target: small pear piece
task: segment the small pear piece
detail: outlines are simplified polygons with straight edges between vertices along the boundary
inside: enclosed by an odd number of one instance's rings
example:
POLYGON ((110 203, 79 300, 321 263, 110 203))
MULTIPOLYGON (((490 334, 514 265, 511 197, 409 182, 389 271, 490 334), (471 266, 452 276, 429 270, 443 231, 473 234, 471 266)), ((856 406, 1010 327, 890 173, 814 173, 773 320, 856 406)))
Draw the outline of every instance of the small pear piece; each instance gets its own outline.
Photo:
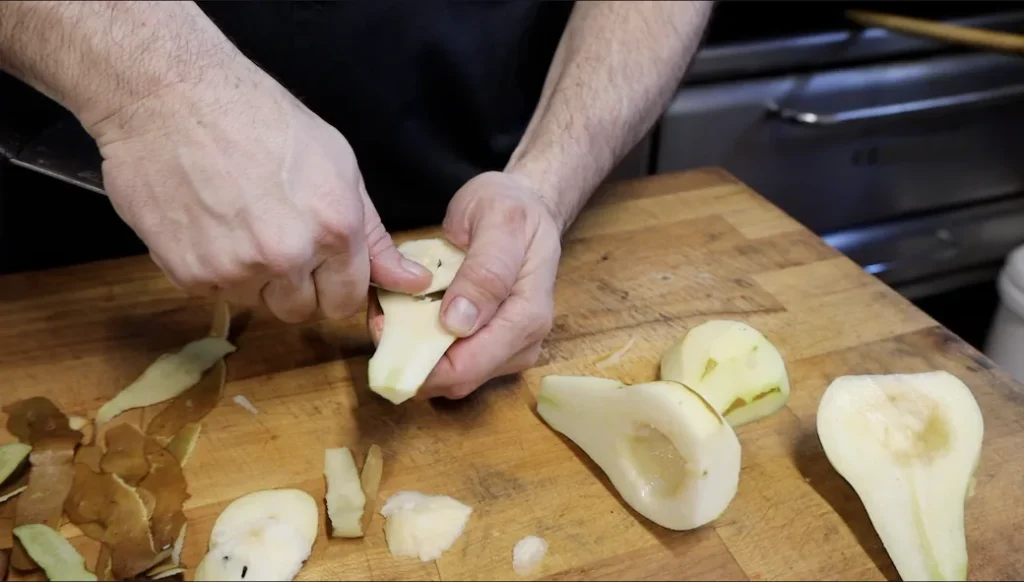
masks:
POLYGON ((347 447, 325 449, 324 458, 324 473, 326 484, 325 502, 329 521, 331 525, 331 537, 356 538, 363 536, 362 521, 366 500, 362 487, 360 475, 351 452, 347 447))
POLYGON ((735 428, 771 415, 783 407, 789 399, 790 387, 785 362, 773 344, 757 330, 743 322, 726 320, 711 320, 694 327, 665 352, 661 360, 660 378, 684 384, 703 396, 735 428))
POLYGON ((634 510, 658 525, 673 530, 691 530, 711 522, 723 513, 737 492, 741 457, 740 444, 731 426, 695 392, 677 382, 657 381, 628 386, 614 380, 584 376, 547 376, 542 378, 537 407, 539 415, 552 428, 572 440, 602 469, 621 496, 634 510))
POLYGON ((441 323, 441 298, 433 295, 448 288, 464 258, 464 253, 445 240, 437 238, 409 241, 399 246, 398 250, 431 271, 434 280, 426 290, 416 296, 380 289, 376 293, 385 319, 379 344, 369 362, 368 379, 371 390, 397 405, 413 397, 441 358, 456 339, 441 323))
POLYGON ((968 562, 964 521, 965 504, 980 457, 984 427, 981 411, 969 388, 959 379, 943 370, 924 373, 846 376, 836 378, 821 396, 817 413, 817 433, 828 461, 857 493, 902 580, 966 580, 968 562))
POLYGON ((462 534, 472 513, 472 508, 451 497, 443 495, 430 495, 415 491, 400 491, 389 498, 379 512, 385 519, 385 535, 389 550, 393 557, 417 557, 423 562, 435 560, 451 547, 462 534))

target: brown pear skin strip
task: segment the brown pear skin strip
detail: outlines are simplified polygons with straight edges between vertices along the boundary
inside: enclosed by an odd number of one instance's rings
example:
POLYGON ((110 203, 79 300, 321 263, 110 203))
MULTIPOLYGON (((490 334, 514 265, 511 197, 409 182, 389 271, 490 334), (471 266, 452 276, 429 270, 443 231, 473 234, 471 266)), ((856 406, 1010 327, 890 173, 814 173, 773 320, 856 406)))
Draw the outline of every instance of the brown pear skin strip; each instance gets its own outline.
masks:
POLYGON ((199 422, 213 410, 223 395, 227 372, 225 360, 221 359, 216 362, 196 384, 172 400, 149 424, 146 431, 147 435, 154 438, 162 444, 166 443, 190 424, 199 422))
POLYGON ((62 412, 48 399, 44 397, 32 397, 4 406, 1 410, 8 414, 7 430, 23 443, 33 446, 42 439, 55 439, 59 438, 72 440, 76 444, 80 442, 83 436, 81 432, 70 428, 68 417, 62 412))
POLYGON ((97 556, 96 565, 93 572, 97 575, 98 581, 103 582, 113 582, 114 578, 112 572, 112 562, 110 548, 105 544, 101 542, 99 552, 97 556))
MULTIPOLYGON (((30 467, 28 487, 19 497, 16 509, 14 527, 29 524, 44 524, 54 529, 59 529, 65 501, 72 487, 74 478, 74 457, 75 447, 82 434, 74 431, 74 436, 64 436, 37 440, 29 457, 30 467)), ((24 571, 36 571, 38 567, 25 551, 19 542, 15 540, 11 558, 12 566, 16 569, 24 571)))
POLYGON ((221 299, 216 302, 214 306, 213 316, 210 333, 211 337, 216 337, 228 339, 230 333, 231 315, 230 305, 225 301, 221 299))
POLYGON ((9 566, 10 562, 10 551, 7 549, 0 549, 0 582, 6 581, 8 577, 9 566))
POLYGON ((79 448, 75 456, 74 464, 84 464, 94 472, 98 473, 102 472, 101 467, 102 458, 104 454, 102 450, 96 443, 91 445, 83 446, 79 448))
POLYGON ((16 499, 12 499, 11 501, 0 505, 0 550, 10 550, 13 545, 13 537, 14 519, 16 511, 16 499))
POLYGON ((375 505, 382 477, 383 465, 382 450, 378 445, 374 444, 369 447, 361 472, 360 480, 365 499, 365 505, 363 515, 361 519, 361 528, 364 533, 368 531, 369 523, 376 510, 375 505))
POLYGON ((200 423, 189 423, 182 428, 168 444, 166 448, 178 461, 180 466, 184 467, 191 455, 197 443, 201 427, 200 423))
POLYGON ((128 484, 134 487, 149 473, 150 469, 145 452, 146 438, 140 431, 130 424, 120 424, 107 431, 105 436, 106 450, 100 464, 101 472, 115 474, 128 484))
POLYGON ((139 485, 139 489, 152 493, 156 500, 155 507, 150 518, 154 543, 154 547, 159 550, 171 549, 186 521, 182 507, 189 497, 186 481, 179 461, 170 452, 163 448, 154 439, 148 439, 146 450, 151 469, 149 474, 139 485))

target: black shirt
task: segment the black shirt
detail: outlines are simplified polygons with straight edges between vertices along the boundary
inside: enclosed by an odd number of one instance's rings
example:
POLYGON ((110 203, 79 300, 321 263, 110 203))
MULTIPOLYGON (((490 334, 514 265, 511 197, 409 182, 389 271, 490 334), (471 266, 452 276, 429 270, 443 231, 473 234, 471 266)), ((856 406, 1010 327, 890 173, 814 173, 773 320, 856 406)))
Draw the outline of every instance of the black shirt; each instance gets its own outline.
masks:
POLYGON ((348 139, 354 150, 371 197, 389 230, 441 223, 448 200, 463 183, 482 171, 502 168, 515 148, 536 105, 549 66, 572 7, 573 2, 528 0, 497 1, 387 0, 356 0, 328 2, 199 2, 200 7, 242 51, 348 139))

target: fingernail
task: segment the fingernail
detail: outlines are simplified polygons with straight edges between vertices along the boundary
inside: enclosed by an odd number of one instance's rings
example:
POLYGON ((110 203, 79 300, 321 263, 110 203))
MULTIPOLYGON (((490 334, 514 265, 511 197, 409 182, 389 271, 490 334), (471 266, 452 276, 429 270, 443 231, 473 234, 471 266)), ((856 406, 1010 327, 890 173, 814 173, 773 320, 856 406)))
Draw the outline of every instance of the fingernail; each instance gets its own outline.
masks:
POLYGON ((430 276, 430 271, 420 264, 410 259, 403 257, 401 263, 402 269, 414 276, 419 277, 425 275, 430 276))
POLYGON ((449 305, 446 311, 444 321, 445 326, 453 333, 460 336, 466 336, 472 331, 478 317, 479 312, 476 306, 470 301, 464 297, 460 296, 453 300, 449 305))

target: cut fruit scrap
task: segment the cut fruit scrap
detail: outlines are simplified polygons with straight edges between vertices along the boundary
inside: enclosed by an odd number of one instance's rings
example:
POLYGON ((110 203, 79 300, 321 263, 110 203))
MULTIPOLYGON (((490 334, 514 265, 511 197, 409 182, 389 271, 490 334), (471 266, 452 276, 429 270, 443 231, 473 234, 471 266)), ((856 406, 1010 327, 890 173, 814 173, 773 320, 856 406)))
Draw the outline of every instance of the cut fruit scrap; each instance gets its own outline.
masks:
POLYGON ((189 343, 176 352, 161 355, 133 382, 100 408, 96 417, 97 426, 103 425, 127 410, 153 405, 176 397, 200 381, 204 372, 225 356, 235 351, 236 347, 221 337, 206 337, 189 343))
POLYGON ((823 393, 817 412, 817 433, 828 461, 857 493, 900 576, 905 580, 966 580, 968 563, 964 521, 964 507, 980 457, 984 430, 982 413, 970 389, 959 378, 942 370, 922 373, 848 376, 836 378, 823 393))
POLYGON ((163 444, 182 432, 188 425, 200 422, 212 411, 223 396, 227 375, 226 362, 222 359, 213 364, 212 369, 205 373, 199 381, 176 397, 159 413, 151 420, 146 429, 146 434, 163 444))
POLYGON ((75 467, 74 485, 63 508, 69 519, 88 536, 103 542, 103 547, 97 563, 97 573, 106 578, 102 572, 108 567, 111 571, 111 575, 119 579, 131 578, 148 569, 162 559, 159 552, 154 548, 150 531, 149 516, 138 492, 115 475, 94 473, 86 464, 77 463, 75 467), (110 564, 103 563, 105 558, 110 564))
POLYGON ((288 581, 296 576, 309 556, 317 534, 319 519, 317 503, 308 493, 297 489, 273 489, 250 493, 237 499, 227 506, 214 523, 210 538, 208 552, 197 568, 194 578, 197 582, 211 580, 237 580, 288 581))
POLYGON ((146 439, 146 456, 150 466, 150 473, 137 485, 140 495, 144 492, 156 500, 150 518, 154 548, 159 551, 170 551, 177 539, 180 531, 186 522, 183 507, 189 497, 186 481, 179 460, 152 439, 146 439))
POLYGON ((230 305, 225 300, 218 300, 214 306, 212 323, 211 324, 210 336, 224 339, 228 339, 230 333, 231 315, 230 305))
POLYGON ((757 330, 743 322, 724 320, 711 320, 693 328, 663 354, 660 369, 660 379, 681 383, 693 389, 712 405, 734 427, 761 419, 781 409, 788 401, 790 390, 788 375, 783 359, 773 344, 757 330))
POLYGON ((44 439, 71 439, 77 444, 82 438, 82 433, 70 427, 68 417, 62 412, 48 399, 44 397, 33 397, 4 406, 2 411, 8 414, 7 427, 8 431, 23 443, 33 445, 44 439))
POLYGON ((120 477, 128 485, 135 486, 150 473, 150 467, 145 452, 146 439, 144 435, 132 425, 126 424, 120 424, 105 433, 106 451, 101 460, 100 465, 102 472, 114 474, 120 477))
POLYGON ((0 485, 4 484, 21 467, 31 451, 32 446, 22 443, 12 443, 0 446, 0 485))
POLYGON ((326 493, 325 498, 328 517, 331 527, 331 537, 354 538, 363 537, 362 519, 366 500, 362 488, 359 474, 350 450, 346 447, 325 449, 324 458, 324 472, 326 484, 326 493))
POLYGON ((14 528, 13 532, 34 562, 45 571, 48 580, 55 581, 94 581, 98 578, 86 569, 84 559, 75 549, 59 532, 48 526, 40 524, 29 524, 14 528))
POLYGON ((516 574, 522 576, 530 575, 538 569, 549 548, 548 542, 542 538, 532 535, 525 537, 517 542, 513 549, 513 569, 516 574))
MULTIPOLYGON (((27 488, 17 501, 14 527, 32 524, 44 524, 54 529, 59 528, 63 512, 63 506, 72 486, 74 478, 74 451, 81 433, 75 432, 73 437, 66 436, 38 441, 29 456, 30 467, 27 488)), ((17 569, 25 571, 33 571, 37 569, 35 564, 29 557, 20 543, 15 543, 12 554, 12 565, 17 569)))
POLYGON ((383 458, 381 449, 378 445, 374 444, 369 447, 360 477, 361 486, 366 503, 361 521, 361 527, 365 533, 372 516, 372 509, 378 494, 383 472, 383 458))
POLYGON ((0 503, 5 502, 24 492, 27 488, 27 475, 21 479, 19 479, 0 488, 0 503))
POLYGON ((167 445, 167 449, 178 461, 180 466, 184 467, 191 455, 197 443, 201 428, 200 423, 189 423, 183 427, 167 445))
POLYGON ((646 518, 668 529, 685 530, 697 528, 719 517, 737 493, 741 454, 740 444, 731 426, 694 391, 679 383, 659 381, 628 386, 614 380, 587 376, 544 376, 538 396, 538 413, 549 426, 574 442, 602 469, 626 503, 646 518))
POLYGON ((462 534, 472 512, 472 508, 451 497, 442 495, 429 495, 414 491, 403 491, 394 494, 386 501, 380 512, 385 519, 385 534, 390 553, 394 557, 417 557, 423 562, 435 560, 451 547, 462 534))
POLYGON ((396 405, 413 397, 441 358, 456 339, 441 323, 441 298, 433 295, 448 288, 465 257, 465 253, 443 239, 422 239, 404 243, 398 247, 399 251, 432 271, 433 279, 429 287, 417 297, 380 289, 377 293, 384 321, 379 344, 369 362, 368 376, 370 389, 396 405))

